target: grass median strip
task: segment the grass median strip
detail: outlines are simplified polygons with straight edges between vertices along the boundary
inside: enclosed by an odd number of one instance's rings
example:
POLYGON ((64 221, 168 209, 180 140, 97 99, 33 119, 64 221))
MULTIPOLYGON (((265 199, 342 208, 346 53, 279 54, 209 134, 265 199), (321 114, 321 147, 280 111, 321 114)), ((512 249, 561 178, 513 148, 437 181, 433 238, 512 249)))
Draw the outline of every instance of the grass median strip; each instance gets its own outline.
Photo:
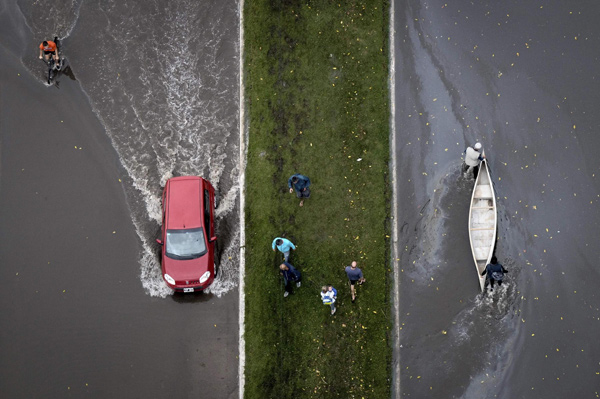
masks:
POLYGON ((246 97, 249 129, 246 181, 246 314, 245 319, 246 361, 245 398, 363 397, 389 398, 391 352, 390 348, 388 206, 389 113, 387 40, 388 36, 387 1, 275 1, 258 0, 244 3, 246 97), (278 236, 285 236, 298 246, 289 261, 303 273, 303 283, 287 298, 283 297, 283 284, 277 270, 283 255, 271 251, 271 241, 278 236), (288 192, 287 180, 293 173, 301 173, 311 178, 311 197, 300 207, 295 195, 288 192), (344 267, 357 260, 368 281, 357 290, 357 301, 352 303, 344 267), (320 286, 331 283, 338 291, 337 313, 332 316, 328 307, 320 304, 320 286))

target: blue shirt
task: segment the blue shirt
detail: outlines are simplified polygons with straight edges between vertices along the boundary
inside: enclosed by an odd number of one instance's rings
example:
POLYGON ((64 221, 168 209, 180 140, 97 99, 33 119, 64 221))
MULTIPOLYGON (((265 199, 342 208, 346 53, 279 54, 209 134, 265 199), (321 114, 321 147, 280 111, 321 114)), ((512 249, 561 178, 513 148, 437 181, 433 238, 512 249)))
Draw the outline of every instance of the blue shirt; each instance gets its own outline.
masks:
POLYGON ((293 188, 298 191, 302 191, 304 188, 308 188, 309 187, 311 183, 309 178, 301 174, 293 174, 288 180, 288 187, 292 189, 292 184, 293 184, 293 188), (293 177, 298 177, 298 181, 294 184, 292 182, 293 177))
POLYGON ((356 281, 364 277, 363 276, 361 269, 357 267, 353 270, 351 266, 346 266, 345 270, 350 281, 356 281))
POLYGON ((283 253, 288 252, 292 249, 295 250, 296 248, 294 244, 289 240, 284 238, 278 237, 273 240, 272 245, 272 249, 274 250, 276 246, 276 241, 280 239, 284 242, 282 244, 277 246, 278 250, 283 253))

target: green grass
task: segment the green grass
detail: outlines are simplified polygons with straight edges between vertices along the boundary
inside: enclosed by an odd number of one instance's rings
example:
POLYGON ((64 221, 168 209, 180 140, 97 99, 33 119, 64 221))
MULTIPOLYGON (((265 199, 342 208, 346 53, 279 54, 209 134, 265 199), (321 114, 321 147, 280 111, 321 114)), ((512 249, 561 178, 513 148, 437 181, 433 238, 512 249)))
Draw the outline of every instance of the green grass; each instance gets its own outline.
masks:
POLYGON ((245 81, 249 128, 246 180, 246 359, 245 398, 328 398, 388 398, 390 393, 390 316, 388 170, 389 149, 388 58, 388 1, 338 1, 253 0, 245 2, 245 81), (298 246, 290 261, 303 273, 303 285, 287 298, 283 298, 283 286, 277 267, 283 257, 270 249, 275 236, 285 236, 298 246), (288 193, 287 180, 294 172, 310 176, 312 195, 301 209, 294 194, 288 193), (352 305, 344 267, 356 259, 368 282, 358 288, 358 300, 352 305), (334 317, 320 301, 319 290, 323 284, 333 284, 338 290, 338 311, 334 317))

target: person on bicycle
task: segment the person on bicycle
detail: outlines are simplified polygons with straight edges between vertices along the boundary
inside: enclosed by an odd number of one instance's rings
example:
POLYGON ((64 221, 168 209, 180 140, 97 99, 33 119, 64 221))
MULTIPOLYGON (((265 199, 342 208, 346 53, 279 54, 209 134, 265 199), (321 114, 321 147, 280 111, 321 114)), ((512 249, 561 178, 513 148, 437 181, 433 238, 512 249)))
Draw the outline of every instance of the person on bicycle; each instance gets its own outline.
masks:
POLYGON ((44 58, 44 59, 47 63, 49 60, 50 55, 52 55, 58 66, 59 62, 59 59, 57 47, 56 43, 52 41, 44 41, 40 44, 39 49, 40 49, 39 53, 39 57, 40 59, 44 58))

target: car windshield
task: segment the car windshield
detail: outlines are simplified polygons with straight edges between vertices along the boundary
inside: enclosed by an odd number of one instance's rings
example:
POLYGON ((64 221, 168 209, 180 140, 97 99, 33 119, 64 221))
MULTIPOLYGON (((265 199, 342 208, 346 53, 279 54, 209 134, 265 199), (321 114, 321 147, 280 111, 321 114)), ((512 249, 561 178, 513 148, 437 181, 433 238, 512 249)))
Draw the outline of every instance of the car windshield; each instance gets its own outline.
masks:
POLYGON ((166 245, 166 255, 171 258, 183 260, 184 259, 195 259, 205 254, 206 250, 206 246, 203 229, 201 228, 195 228, 197 229, 175 230, 167 230, 166 245))

